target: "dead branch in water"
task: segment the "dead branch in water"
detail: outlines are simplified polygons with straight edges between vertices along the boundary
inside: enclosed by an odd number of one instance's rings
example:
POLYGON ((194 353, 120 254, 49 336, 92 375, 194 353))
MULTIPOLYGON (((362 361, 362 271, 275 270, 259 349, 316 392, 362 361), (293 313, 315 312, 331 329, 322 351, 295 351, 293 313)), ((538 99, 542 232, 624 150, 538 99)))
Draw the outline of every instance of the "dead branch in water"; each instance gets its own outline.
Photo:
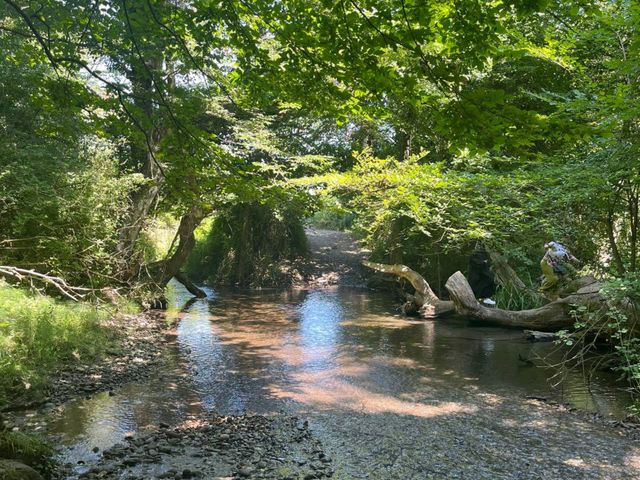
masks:
POLYGON ((454 310, 454 304, 450 301, 442 300, 434 293, 429 284, 421 275, 405 265, 399 264, 384 264, 367 261, 363 261, 362 264, 367 267, 380 272, 392 274, 409 281, 416 292, 411 300, 416 306, 419 311, 421 316, 428 318, 444 315, 454 310))

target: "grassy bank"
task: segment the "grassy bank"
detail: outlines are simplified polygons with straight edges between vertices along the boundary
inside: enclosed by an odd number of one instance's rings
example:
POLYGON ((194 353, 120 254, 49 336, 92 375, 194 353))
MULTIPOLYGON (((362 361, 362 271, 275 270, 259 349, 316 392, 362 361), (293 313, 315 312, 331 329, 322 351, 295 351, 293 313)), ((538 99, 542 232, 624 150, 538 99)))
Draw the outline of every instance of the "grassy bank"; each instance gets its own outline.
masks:
POLYGON ((34 294, 22 289, 18 289, 0 281, 0 405, 18 397, 32 398, 37 399, 47 385, 49 373, 69 363, 87 363, 96 360, 111 346, 117 341, 117 333, 108 328, 107 321, 117 312, 115 307, 96 306, 86 303, 75 303, 57 300, 50 297, 34 294))

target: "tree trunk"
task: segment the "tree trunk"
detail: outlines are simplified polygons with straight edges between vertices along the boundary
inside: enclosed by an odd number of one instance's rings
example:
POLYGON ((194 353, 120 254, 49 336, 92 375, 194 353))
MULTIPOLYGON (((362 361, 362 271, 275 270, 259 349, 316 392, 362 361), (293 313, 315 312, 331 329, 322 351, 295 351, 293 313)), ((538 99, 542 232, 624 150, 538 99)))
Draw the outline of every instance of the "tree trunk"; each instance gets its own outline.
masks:
POLYGON ((397 264, 383 264, 367 261, 362 261, 363 265, 374 270, 395 275, 409 281, 415 290, 415 294, 413 300, 417 307, 421 316, 427 318, 431 318, 441 316, 454 310, 454 306, 453 302, 439 299, 433 291, 427 281, 419 274, 405 265, 397 264))
MULTIPOLYGON (((158 197, 162 181, 158 178, 153 178, 153 184, 141 187, 138 191, 133 194, 131 198, 131 211, 125 224, 121 230, 120 240, 118 246, 118 251, 127 263, 131 261, 134 253, 136 244, 147 217, 158 197)), ((131 277, 137 270, 135 263, 134 265, 127 265, 128 277, 131 277)))
POLYGON ((181 218, 176 234, 177 242, 177 246, 164 262, 162 274, 163 274, 162 282, 165 284, 180 271, 194 247, 196 242, 194 234, 195 230, 208 215, 210 212, 200 207, 195 206, 190 208, 181 218))
POLYGON ((411 155, 412 151, 412 135, 411 131, 407 131, 398 127, 396 134, 396 138, 397 158, 400 160, 405 161, 409 159, 411 155))
POLYGON ((138 115, 134 115, 123 102, 122 105, 127 115, 144 140, 134 137, 129 138, 130 160, 128 166, 144 176, 145 181, 131 196, 131 210, 121 229, 119 242, 117 248, 125 263, 125 271, 124 276, 127 281, 138 274, 139 259, 134 258, 135 252, 135 247, 147 217, 158 198, 164 178, 161 167, 156 158, 157 148, 163 135, 154 122, 158 116, 158 110, 154 108, 153 97, 156 92, 153 77, 154 73, 162 70, 163 60, 161 56, 157 55, 150 58, 146 64, 139 60, 134 60, 131 64, 127 77, 131 84, 135 98, 134 102, 138 115))
POLYGON ((557 340, 559 337, 553 332, 544 332, 532 330, 524 330, 525 337, 529 340, 533 342, 551 342, 557 340))
POLYGON ((637 269, 637 250, 638 238, 639 218, 639 196, 635 188, 631 187, 628 196, 629 213, 630 233, 630 266, 629 270, 634 273, 637 269))
POLYGON ((573 294, 549 303, 540 308, 518 311, 512 311, 486 307, 480 304, 475 297, 469 283, 461 272, 456 272, 448 280, 445 285, 454 303, 456 312, 473 320, 508 327, 524 328, 532 330, 545 331, 555 331, 572 326, 575 320, 569 312, 577 305, 585 305, 591 307, 602 307, 605 299, 599 294, 600 284, 592 283, 580 289, 573 294))
POLYGON ((491 268, 495 276, 496 282, 503 287, 507 287, 511 286, 516 288, 518 290, 525 291, 529 290, 523 282, 501 254, 485 247, 491 261, 491 268))
POLYGON ((200 298, 206 297, 206 293, 196 286, 181 270, 189 255, 193 249, 196 243, 194 233, 195 230, 206 217, 210 214, 209 210, 194 205, 182 217, 176 233, 177 245, 169 257, 154 266, 150 269, 158 273, 153 275, 156 276, 158 284, 164 287, 174 277, 187 288, 189 292, 200 298))
POLYGON ((454 311, 458 314, 474 321, 514 328, 521 328, 544 332, 555 332, 561 329, 571 327, 575 321, 571 313, 575 306, 583 305, 596 310, 605 306, 605 300, 599 293, 601 286, 593 277, 578 278, 566 287, 574 291, 567 296, 549 303, 539 308, 519 311, 512 311, 486 307, 478 302, 467 280, 461 272, 454 273, 445 284, 452 300, 448 301, 439 299, 422 276, 408 267, 400 264, 389 265, 363 261, 363 265, 374 270, 395 275, 408 280, 416 291, 410 299, 422 317, 429 318, 439 317, 454 311))
POLYGON ((609 243, 610 250, 614 261, 618 270, 618 274, 622 275, 626 273, 626 271, 620 252, 618 248, 615 232, 614 214, 612 210, 609 210, 606 220, 606 226, 609 243))
POLYGON ((183 272, 179 271, 175 275, 176 280, 180 282, 191 294, 198 298, 204 298, 208 295, 190 280, 183 272))

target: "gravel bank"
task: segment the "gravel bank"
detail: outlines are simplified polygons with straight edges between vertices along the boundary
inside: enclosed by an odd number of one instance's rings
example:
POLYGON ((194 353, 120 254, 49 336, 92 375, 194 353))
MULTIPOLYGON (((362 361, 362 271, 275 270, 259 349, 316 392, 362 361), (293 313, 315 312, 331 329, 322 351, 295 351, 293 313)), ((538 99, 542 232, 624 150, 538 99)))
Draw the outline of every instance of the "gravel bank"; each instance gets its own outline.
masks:
POLYGON ((104 391, 112 391, 119 386, 148 377, 162 361, 162 353, 165 347, 169 327, 165 319, 165 311, 151 310, 138 315, 127 315, 114 318, 112 328, 123 332, 121 344, 116 348, 107 351, 107 357, 95 364, 74 366, 54 374, 49 392, 49 403, 59 404, 76 397, 104 391))
POLYGON ((269 417, 257 415, 217 416, 173 428, 162 423, 156 432, 126 437, 126 444, 118 444, 104 452, 101 460, 87 471, 76 476, 72 474, 69 465, 61 478, 142 480, 151 479, 215 479, 219 478, 294 479, 306 480, 328 478, 333 475, 331 459, 325 454, 321 444, 311 433, 307 423, 294 416, 279 414, 269 417))

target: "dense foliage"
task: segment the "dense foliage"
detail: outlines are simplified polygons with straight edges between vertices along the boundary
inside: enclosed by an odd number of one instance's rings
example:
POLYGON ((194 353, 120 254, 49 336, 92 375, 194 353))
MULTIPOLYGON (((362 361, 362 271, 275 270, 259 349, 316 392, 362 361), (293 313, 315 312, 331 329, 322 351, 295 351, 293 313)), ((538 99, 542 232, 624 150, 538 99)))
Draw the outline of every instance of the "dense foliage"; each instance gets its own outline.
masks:
POLYGON ((274 275, 282 263, 303 253, 302 221, 320 205, 330 206, 314 218, 344 218, 364 237, 377 259, 409 263, 439 285, 454 270, 465 267, 467 255, 480 241, 503 253, 534 284, 543 244, 553 238, 567 243, 588 270, 610 278, 632 278, 639 268, 640 190, 639 137, 640 8, 635 1, 515 1, 316 0, 192 2, 43 0, 36 4, 6 0, 0 8, 0 118, 0 263, 61 275, 78 285, 160 288, 185 267, 199 279, 251 285, 274 275), (155 218, 174 218, 175 237, 161 255, 149 254, 155 218), (195 237, 199 224, 208 221, 209 234, 195 237))
POLYGON ((184 270, 196 281, 219 285, 260 286, 285 286, 300 276, 298 261, 307 254, 306 241, 300 214, 285 204, 284 209, 255 203, 237 204, 218 211, 213 221, 202 233, 203 238, 189 258, 184 270))

